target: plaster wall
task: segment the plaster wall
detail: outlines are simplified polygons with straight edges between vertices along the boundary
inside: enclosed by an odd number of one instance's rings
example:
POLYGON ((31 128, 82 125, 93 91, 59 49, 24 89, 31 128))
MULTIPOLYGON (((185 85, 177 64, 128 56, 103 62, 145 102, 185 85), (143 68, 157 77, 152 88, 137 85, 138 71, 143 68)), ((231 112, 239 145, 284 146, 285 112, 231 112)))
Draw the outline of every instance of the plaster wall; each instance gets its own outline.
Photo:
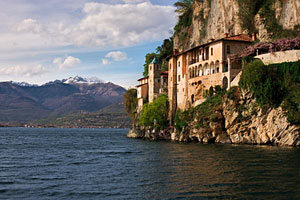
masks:
POLYGON ((278 63, 289 62, 295 62, 299 60, 300 60, 300 50, 287 50, 289 51, 278 52, 263 54, 259 55, 254 58, 256 58, 260 59, 266 65, 278 63))

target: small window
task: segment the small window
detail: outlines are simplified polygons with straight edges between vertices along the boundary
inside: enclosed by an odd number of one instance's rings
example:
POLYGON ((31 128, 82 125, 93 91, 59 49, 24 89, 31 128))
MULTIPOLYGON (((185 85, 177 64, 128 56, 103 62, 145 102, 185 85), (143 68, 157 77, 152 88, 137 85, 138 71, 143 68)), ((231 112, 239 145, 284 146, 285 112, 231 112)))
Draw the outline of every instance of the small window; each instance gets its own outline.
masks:
POLYGON ((230 48, 230 46, 228 44, 226 48, 226 53, 229 54, 231 53, 230 48))
POLYGON ((150 66, 150 70, 152 70, 152 66, 150 66))
POLYGON ((183 87, 183 93, 185 89, 183 87))
POLYGON ((213 57, 213 48, 211 48, 211 54, 213 57))
POLYGON ((170 71, 172 67, 171 63, 169 67, 170 69, 170 71))
POLYGON ((180 67, 180 60, 178 63, 178 67, 180 67))
POLYGON ((180 82, 180 75, 178 75, 178 82, 180 82))

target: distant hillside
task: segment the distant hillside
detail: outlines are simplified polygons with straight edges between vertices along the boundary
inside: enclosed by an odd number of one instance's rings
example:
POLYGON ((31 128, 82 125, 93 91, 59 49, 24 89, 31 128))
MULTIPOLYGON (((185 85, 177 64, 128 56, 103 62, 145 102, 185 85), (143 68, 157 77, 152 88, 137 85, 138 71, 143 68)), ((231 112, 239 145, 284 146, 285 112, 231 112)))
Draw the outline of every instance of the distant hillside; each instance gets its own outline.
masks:
POLYGON ((122 96, 126 90, 122 87, 109 82, 108 84, 97 80, 92 81, 79 77, 60 80, 47 83, 41 86, 26 84, 27 83, 4 82, 0 82, 0 123, 24 123, 31 122, 36 120, 45 119, 50 117, 54 118, 71 113, 86 112, 94 112, 112 104, 118 103, 122 101, 122 96))
POLYGON ((48 125, 49 126, 64 128, 128 128, 132 125, 130 119, 125 111, 122 103, 117 103, 106 107, 97 112, 85 112, 75 113, 69 114, 63 117, 56 118, 52 118, 45 120, 40 120, 33 123, 32 125, 37 126, 41 126, 43 127, 48 125))

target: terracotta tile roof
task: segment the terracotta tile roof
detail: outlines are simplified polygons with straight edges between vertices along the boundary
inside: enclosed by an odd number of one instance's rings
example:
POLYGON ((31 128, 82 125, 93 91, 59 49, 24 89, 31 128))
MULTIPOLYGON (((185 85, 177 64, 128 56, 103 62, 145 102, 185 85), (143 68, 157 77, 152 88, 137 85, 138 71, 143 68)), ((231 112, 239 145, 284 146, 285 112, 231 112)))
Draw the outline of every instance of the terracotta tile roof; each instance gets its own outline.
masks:
POLYGON ((252 38, 248 35, 244 34, 240 34, 240 35, 231 36, 223 39, 226 40, 230 40, 239 41, 243 41, 252 42, 252 38))
POLYGON ((138 81, 145 80, 143 79, 148 79, 148 76, 141 78, 136 81, 138 81))
POLYGON ((162 74, 168 74, 168 71, 164 71, 162 72, 160 73, 162 74))

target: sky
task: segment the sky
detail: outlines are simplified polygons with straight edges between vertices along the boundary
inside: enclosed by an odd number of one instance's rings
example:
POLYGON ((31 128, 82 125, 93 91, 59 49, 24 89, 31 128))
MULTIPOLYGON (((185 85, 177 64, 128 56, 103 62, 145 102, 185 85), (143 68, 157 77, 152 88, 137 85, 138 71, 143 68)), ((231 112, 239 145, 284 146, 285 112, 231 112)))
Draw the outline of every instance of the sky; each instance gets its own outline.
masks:
POLYGON ((174 4, 175 0, 46 0, 0 0, 0 82, 6 81, 25 82, 42 85, 47 82, 77 76, 88 78, 97 78, 106 82, 111 82, 129 88, 138 85, 137 80, 142 76, 145 54, 155 52, 156 47, 162 44, 163 40, 170 37, 174 26, 177 20, 174 4))

